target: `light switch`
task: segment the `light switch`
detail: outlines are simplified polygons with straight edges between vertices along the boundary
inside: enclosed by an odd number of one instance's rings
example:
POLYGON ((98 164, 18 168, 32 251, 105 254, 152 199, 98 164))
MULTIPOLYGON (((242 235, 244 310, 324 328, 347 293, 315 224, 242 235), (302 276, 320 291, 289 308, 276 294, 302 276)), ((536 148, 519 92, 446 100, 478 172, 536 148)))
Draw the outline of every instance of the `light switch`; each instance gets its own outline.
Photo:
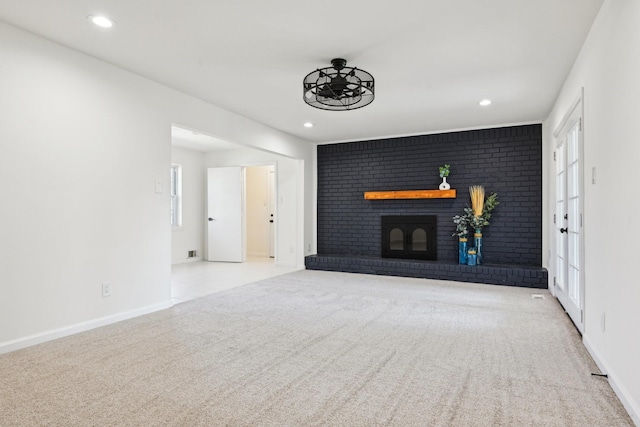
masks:
POLYGON ((155 184, 155 193, 159 194, 162 193, 162 182, 160 181, 156 181, 155 184))

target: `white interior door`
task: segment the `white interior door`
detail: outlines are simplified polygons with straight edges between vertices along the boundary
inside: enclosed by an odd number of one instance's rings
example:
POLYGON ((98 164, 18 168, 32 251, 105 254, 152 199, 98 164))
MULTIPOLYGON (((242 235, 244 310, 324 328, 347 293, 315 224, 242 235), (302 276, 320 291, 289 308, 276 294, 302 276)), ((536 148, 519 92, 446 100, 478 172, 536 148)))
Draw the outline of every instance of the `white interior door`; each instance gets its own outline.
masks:
POLYGON ((208 168, 207 203, 208 223, 207 230, 207 261, 235 262, 245 262, 244 201, 244 169, 239 167, 208 168))
POLYGON ((582 194, 583 190, 582 169, 582 131, 581 102, 571 114, 558 134, 559 142, 556 151, 556 211, 555 215, 556 243, 556 275, 554 280, 556 296, 580 331, 584 332, 584 323, 583 308, 584 302, 583 257, 583 247, 582 194))

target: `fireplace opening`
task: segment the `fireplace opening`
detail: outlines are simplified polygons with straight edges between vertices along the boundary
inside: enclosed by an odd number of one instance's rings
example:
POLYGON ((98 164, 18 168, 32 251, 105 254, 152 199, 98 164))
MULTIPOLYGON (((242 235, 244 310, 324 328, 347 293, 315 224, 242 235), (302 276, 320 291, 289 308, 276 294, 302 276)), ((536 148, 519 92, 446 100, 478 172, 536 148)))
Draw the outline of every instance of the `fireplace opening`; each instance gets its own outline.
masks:
POLYGON ((422 215, 418 216, 381 216, 382 242, 382 258, 388 258, 437 260, 437 217, 434 215, 422 215))

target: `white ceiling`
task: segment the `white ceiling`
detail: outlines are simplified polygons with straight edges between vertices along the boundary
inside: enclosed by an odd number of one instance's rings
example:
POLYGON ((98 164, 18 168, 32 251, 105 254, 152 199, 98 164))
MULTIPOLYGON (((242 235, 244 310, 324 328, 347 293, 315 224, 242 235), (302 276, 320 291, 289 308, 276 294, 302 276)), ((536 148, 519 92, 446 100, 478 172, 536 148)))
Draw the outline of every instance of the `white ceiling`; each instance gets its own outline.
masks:
POLYGON ((603 1, 599 0, 399 0, 392 2, 361 0, 312 2, 301 0, 253 0, 237 1, 207 0, 0 0, 0 19, 70 47, 304 139, 316 142, 332 142, 541 121, 545 119, 603 1), (333 57, 341 57, 373 74, 376 80, 376 98, 372 104, 359 110, 341 112, 317 110, 302 101, 302 78, 314 69, 329 66, 333 57), (111 30, 96 28, 85 17, 98 13, 106 14, 118 22, 111 30), (478 107, 478 102, 485 97, 493 100, 491 107, 478 107), (316 124, 311 130, 302 126, 307 120, 316 124))

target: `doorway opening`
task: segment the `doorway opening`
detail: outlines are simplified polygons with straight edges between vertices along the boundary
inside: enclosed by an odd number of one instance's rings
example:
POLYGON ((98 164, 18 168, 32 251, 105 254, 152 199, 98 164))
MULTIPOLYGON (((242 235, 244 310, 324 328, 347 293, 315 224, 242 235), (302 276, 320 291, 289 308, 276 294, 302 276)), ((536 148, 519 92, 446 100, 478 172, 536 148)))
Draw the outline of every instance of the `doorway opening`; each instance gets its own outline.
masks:
MULTIPOLYGON (((303 205, 304 161, 214 138, 197 129, 172 125, 172 162, 182 166, 183 189, 182 196, 183 207, 181 228, 174 227, 172 231, 172 289, 172 295, 179 300, 218 291, 228 286, 234 286, 304 268, 302 233, 304 216, 303 205), (250 223, 245 226, 241 241, 245 262, 209 262, 209 228, 210 220, 208 201, 208 171, 213 168, 237 168, 242 181, 240 189, 242 195, 240 199, 245 206, 256 205, 263 213, 260 222, 267 225, 267 231, 254 232, 250 223), (262 177, 258 184, 252 184, 252 175, 256 170, 262 177), (263 196, 253 198, 252 192, 257 185, 263 196), (269 207, 268 218, 264 218, 265 207, 269 207), (268 172, 266 185, 264 181, 264 172, 268 172), (265 250, 265 233, 268 242, 265 250), (268 191, 265 203, 264 191, 268 191), (279 223, 287 226, 278 227, 279 223)), ((231 252, 231 244, 218 236, 223 252, 231 252)), ((253 213, 242 209, 242 225, 253 213)), ((216 203, 223 206, 229 203, 216 203)))
POLYGON ((276 177, 275 164, 266 165, 213 167, 207 169, 207 260, 215 262, 244 262, 248 259, 264 258, 271 261, 275 261, 277 241, 276 222, 276 177))
MULTIPOLYGON (((248 170, 250 181, 254 167, 268 170, 267 184, 259 184, 269 192, 266 205, 271 208, 266 219, 268 242, 266 251, 264 247, 264 236, 261 244, 253 245, 252 238, 265 235, 263 230, 258 233, 245 229, 241 245, 248 261, 255 259, 254 254, 283 266, 304 266, 304 260, 304 161, 226 141, 222 141, 197 130, 174 125, 172 129, 172 163, 182 164, 183 190, 182 226, 172 230, 172 264, 209 260, 209 225, 211 216, 208 211, 208 171, 212 168, 239 168, 242 179, 242 203, 245 203, 244 192, 249 191, 249 199, 245 204, 251 204, 251 185, 246 189, 245 176, 248 170), (196 258, 191 255, 195 250, 196 258)), ((230 252, 229 239, 219 239, 223 251, 230 252)), ((258 207, 264 210, 266 202, 263 198, 256 203, 258 207)), ((244 224, 249 215, 245 215, 240 222, 244 224)), ((217 205, 228 206, 226 202, 217 205)))
POLYGON ((275 165, 271 165, 251 166, 245 167, 245 195, 246 247, 247 257, 253 257, 275 259, 275 243, 275 165))

